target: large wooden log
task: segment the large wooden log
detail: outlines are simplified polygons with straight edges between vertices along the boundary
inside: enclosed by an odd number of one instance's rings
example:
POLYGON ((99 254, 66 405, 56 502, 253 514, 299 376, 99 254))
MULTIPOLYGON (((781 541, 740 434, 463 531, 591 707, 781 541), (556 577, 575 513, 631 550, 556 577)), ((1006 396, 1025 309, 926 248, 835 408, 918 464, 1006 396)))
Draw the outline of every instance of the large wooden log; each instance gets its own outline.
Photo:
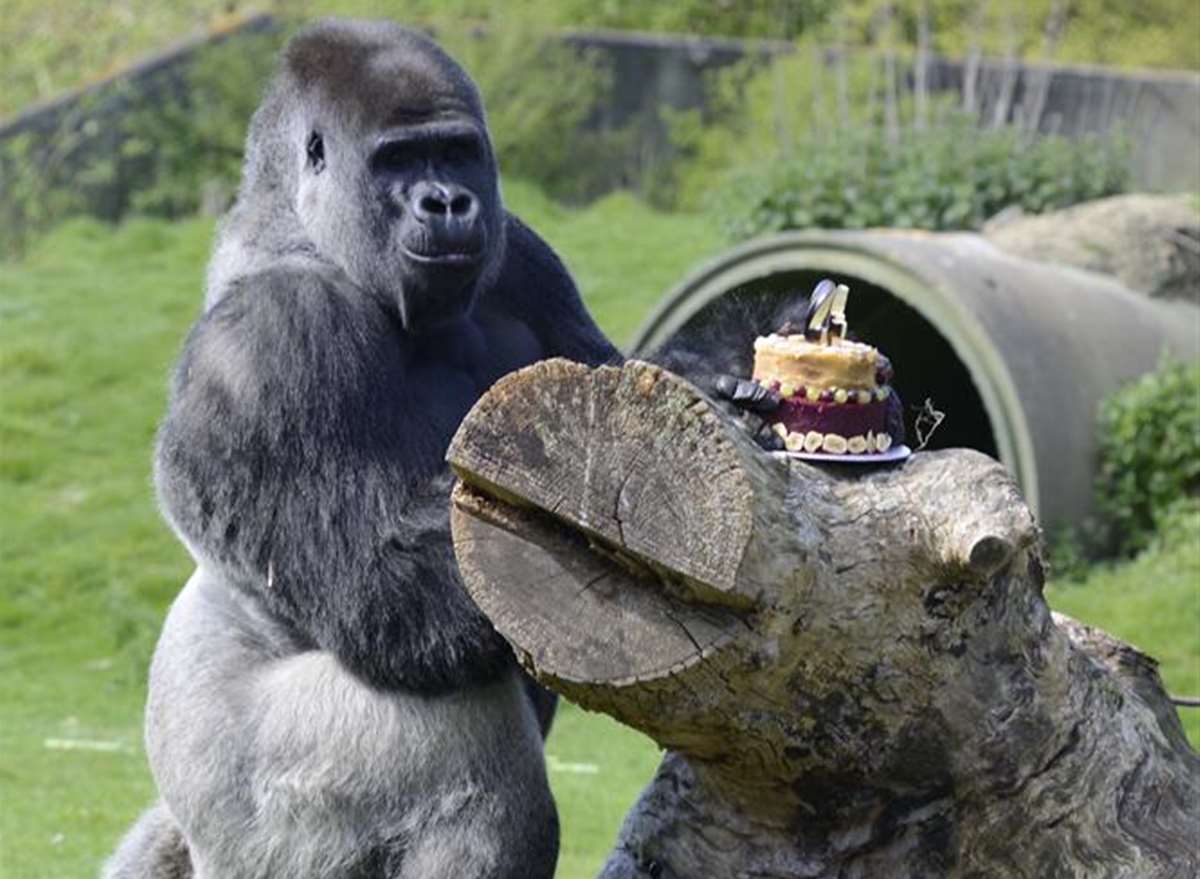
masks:
POLYGON ((603 877, 1193 877, 1200 873, 1200 768, 1149 659, 1101 633, 1052 615, 1045 603, 1038 531, 1007 473, 993 459, 965 450, 920 454, 895 466, 814 466, 762 452, 682 379, 644 362, 596 369, 551 360, 501 380, 462 424, 447 456, 459 476, 450 516, 464 583, 532 674, 577 703, 644 731, 668 750, 660 769, 628 817, 603 877))

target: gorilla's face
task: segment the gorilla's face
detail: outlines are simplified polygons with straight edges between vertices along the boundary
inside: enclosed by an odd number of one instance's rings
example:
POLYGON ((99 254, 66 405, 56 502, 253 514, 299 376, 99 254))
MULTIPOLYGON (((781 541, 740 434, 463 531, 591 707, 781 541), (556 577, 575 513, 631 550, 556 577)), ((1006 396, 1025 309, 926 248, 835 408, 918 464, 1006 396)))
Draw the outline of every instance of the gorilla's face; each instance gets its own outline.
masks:
POLYGON ((300 169, 295 207, 304 228, 322 255, 337 264, 356 285, 395 303, 406 331, 417 333, 461 318, 469 312, 480 289, 492 281, 503 254, 503 218, 494 157, 476 92, 464 72, 430 42, 403 30, 398 44, 357 49, 359 56, 340 58, 343 79, 308 96, 313 112, 292 130, 300 169))

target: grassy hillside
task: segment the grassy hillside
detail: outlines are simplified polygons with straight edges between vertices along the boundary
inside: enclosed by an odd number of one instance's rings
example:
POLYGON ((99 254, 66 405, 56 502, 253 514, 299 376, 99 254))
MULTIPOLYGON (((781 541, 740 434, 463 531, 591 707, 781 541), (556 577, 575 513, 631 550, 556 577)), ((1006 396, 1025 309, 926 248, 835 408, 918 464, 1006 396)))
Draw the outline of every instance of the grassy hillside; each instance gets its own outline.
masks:
MULTIPOLYGON (((197 313, 212 224, 198 220, 173 225, 139 220, 114 230, 89 222, 73 222, 40 244, 21 264, 0 264, 0 878, 13 879, 88 877, 153 793, 141 746, 140 724, 147 663, 166 606, 189 572, 189 560, 157 516, 151 497, 149 458, 155 424, 164 405, 166 376, 186 328, 197 313)), ((608 198, 583 213, 562 211, 520 185, 509 185, 506 197, 563 254, 603 327, 623 342, 657 297, 694 262, 716 251, 717 238, 701 219, 657 215, 626 196, 608 198)), ((1164 675, 1175 690, 1199 694, 1200 560, 1195 540, 1187 540, 1124 568, 1101 572, 1089 583, 1050 591, 1054 604, 1109 629, 1164 659, 1164 675)), ((607 719, 566 706, 547 747, 564 833, 560 877, 593 876, 626 810, 658 760, 653 744, 607 719)), ((1200 740, 1200 716, 1188 719, 1193 741, 1200 740)))

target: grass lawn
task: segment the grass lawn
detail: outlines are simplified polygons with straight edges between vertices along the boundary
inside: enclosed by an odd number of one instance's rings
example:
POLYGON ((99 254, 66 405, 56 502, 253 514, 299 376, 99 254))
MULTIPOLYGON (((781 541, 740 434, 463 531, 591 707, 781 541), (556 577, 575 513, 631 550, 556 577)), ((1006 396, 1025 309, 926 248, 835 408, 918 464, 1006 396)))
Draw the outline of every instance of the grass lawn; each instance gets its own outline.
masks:
MULTIPOLYGON (((1193 515, 1165 547, 1153 548, 1132 562, 1094 568, 1084 582, 1049 585, 1046 598, 1054 609, 1080 620, 1097 626, 1159 660, 1159 672, 1169 693, 1178 696, 1200 697, 1200 515, 1193 515)), ((1193 748, 1200 748, 1200 708, 1179 708, 1179 713, 1193 748)))
MULTIPOLYGON (((115 230, 89 222, 73 222, 46 240, 19 264, 0 264, 0 879, 94 877, 101 859, 153 794, 139 739, 146 669, 164 609, 190 571, 189 559, 157 517, 150 488, 149 457, 155 425, 164 405, 167 373, 187 326, 197 314, 212 228, 206 220, 170 224, 135 220, 115 230)), ((602 326, 618 341, 625 341, 659 295, 696 262, 720 249, 715 232, 700 218, 658 216, 627 196, 614 196, 583 212, 566 212, 520 184, 506 187, 508 201, 560 250, 602 326)), ((658 762, 653 743, 605 718, 564 705, 548 745, 550 772, 564 827, 560 877, 593 877, 627 808, 658 762)), ((1197 595, 1200 560, 1194 541, 1117 570, 1099 572, 1089 584, 1051 590, 1054 605, 1103 626, 1164 659, 1164 674, 1174 690, 1198 694, 1200 610, 1197 595)), ((1188 719, 1194 742, 1200 725, 1188 719)))

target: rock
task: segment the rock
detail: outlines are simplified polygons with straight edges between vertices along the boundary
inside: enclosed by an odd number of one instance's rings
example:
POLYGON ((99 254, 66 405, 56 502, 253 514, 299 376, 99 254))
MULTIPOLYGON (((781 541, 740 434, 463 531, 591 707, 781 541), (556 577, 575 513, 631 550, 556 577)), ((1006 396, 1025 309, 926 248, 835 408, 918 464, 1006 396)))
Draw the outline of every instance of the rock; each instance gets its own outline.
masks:
POLYGON ((1184 299, 1200 305, 1200 203, 1194 195, 1132 194, 1101 199, 1043 215, 1026 215, 1006 209, 984 225, 983 235, 999 248, 1026 258, 1058 263, 1116 276, 1128 288, 1152 297, 1184 299))

